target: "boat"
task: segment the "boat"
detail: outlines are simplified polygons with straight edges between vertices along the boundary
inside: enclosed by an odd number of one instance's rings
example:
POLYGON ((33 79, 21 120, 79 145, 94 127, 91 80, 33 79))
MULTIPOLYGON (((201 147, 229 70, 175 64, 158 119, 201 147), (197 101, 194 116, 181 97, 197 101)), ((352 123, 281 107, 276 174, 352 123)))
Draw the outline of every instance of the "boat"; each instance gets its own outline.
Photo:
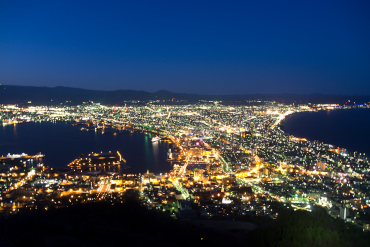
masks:
POLYGON ((155 142, 161 140, 161 138, 156 136, 157 137, 153 137, 152 140, 152 142, 155 142))

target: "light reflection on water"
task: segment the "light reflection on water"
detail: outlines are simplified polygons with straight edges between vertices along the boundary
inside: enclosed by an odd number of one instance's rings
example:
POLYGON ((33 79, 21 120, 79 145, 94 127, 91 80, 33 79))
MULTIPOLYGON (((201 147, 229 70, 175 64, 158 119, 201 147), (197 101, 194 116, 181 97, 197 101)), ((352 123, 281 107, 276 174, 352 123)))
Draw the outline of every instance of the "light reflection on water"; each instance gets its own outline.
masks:
MULTIPOLYGON (((16 126, 9 125, 3 126, 0 132, 0 145, 8 144, 0 147, 0 154, 5 156, 9 153, 13 154, 26 153, 32 155, 41 152, 46 155, 44 161, 47 166, 58 168, 63 168, 70 162, 84 153, 98 152, 119 151, 127 161, 127 163, 131 168, 125 170, 126 173, 143 173, 149 170, 156 173, 167 172, 171 169, 170 163, 166 162, 167 143, 163 142, 151 143, 151 135, 140 133, 126 134, 114 136, 115 135, 104 135, 97 131, 93 130, 87 131, 81 131, 81 126, 72 126, 71 123, 57 122, 55 123, 47 122, 41 123, 30 123, 20 124, 16 126)), ((119 169, 110 167, 106 169, 119 169)))
POLYGON ((284 130, 293 135, 300 137, 306 138, 311 141, 315 140, 348 149, 350 151, 357 151, 360 153, 366 153, 368 157, 370 154, 370 132, 367 127, 370 126, 370 109, 350 109, 348 110, 337 110, 313 112, 303 112, 290 115, 286 118, 285 123, 284 130))

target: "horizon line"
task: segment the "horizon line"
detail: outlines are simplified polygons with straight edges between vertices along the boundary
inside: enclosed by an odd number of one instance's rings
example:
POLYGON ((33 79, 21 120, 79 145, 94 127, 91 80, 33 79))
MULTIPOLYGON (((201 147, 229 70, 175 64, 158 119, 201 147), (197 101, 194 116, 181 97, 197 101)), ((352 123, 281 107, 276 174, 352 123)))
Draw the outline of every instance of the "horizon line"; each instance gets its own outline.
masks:
POLYGON ((231 94, 202 94, 194 93, 176 92, 170 91, 166 89, 161 89, 157 91, 153 92, 145 91, 146 90, 124 89, 107 90, 99 89, 93 89, 77 87, 64 86, 60 85, 56 86, 45 86, 23 85, 16 85, 0 84, 0 86, 13 87, 24 87, 45 88, 49 88, 53 89, 58 88, 65 88, 76 89, 94 91, 112 92, 119 91, 131 91, 142 92, 152 94, 163 92, 177 94, 197 95, 202 96, 202 95, 207 96, 231 96, 236 95, 234 96, 255 95, 301 95, 308 96, 312 95, 335 96, 357 96, 362 96, 367 97, 365 96, 370 96, 370 94, 346 94, 324 93, 257 93, 235 94, 237 93, 231 94))

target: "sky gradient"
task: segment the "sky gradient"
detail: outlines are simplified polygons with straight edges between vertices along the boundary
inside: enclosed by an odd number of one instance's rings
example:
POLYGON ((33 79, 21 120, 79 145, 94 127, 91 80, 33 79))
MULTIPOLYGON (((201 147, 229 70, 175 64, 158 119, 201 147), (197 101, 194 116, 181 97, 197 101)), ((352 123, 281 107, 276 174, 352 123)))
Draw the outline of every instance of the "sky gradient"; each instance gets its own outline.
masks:
POLYGON ((1 0, 0 5, 0 85, 61 86, 108 90, 129 89, 153 92, 164 89, 175 92, 207 94, 299 93, 320 93, 370 95, 370 1, 227 1, 133 1, 29 1, 1 0))

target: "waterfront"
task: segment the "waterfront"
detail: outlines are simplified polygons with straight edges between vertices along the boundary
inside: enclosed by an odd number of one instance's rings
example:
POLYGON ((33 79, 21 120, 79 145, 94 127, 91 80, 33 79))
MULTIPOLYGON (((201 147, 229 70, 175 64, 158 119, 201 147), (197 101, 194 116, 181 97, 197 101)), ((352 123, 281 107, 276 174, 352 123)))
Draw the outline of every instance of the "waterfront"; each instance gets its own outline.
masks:
POLYGON ((370 123, 370 109, 351 109, 349 110, 331 110, 315 112, 302 112, 293 114, 286 117, 284 128, 285 131, 297 137, 306 138, 311 141, 316 140, 344 148, 352 152, 356 151, 360 153, 365 153, 366 155, 370 155, 370 133, 369 129, 370 123))
MULTIPOLYGON (((92 102, 76 106, 38 106, 20 107, 12 105, 0 106, 3 128, 1 139, 4 150, 21 143, 24 147, 13 152, 37 153, 41 151, 49 157, 60 157, 65 153, 76 153, 60 166, 65 168, 65 162, 72 162, 68 169, 27 168, 8 163, 1 171, 0 186, 4 195, 0 209, 5 213, 25 211, 41 208, 62 208, 82 203, 105 201, 113 204, 123 203, 125 195, 135 195, 144 207, 165 212, 175 218, 215 218, 228 220, 249 215, 264 216, 274 219, 280 218, 281 208, 312 211, 312 207, 322 207, 329 215, 354 224, 366 231, 370 230, 370 217, 366 211, 370 204, 369 194, 367 185, 370 180, 370 160, 359 153, 350 153, 342 149, 335 149, 327 144, 289 136, 279 128, 285 116, 300 111, 314 112, 324 109, 355 108, 331 104, 319 105, 285 105, 267 101, 265 105, 251 106, 230 106, 211 103, 196 105, 184 105, 164 106, 151 103, 141 106, 107 106, 92 102), (103 159, 109 158, 111 162, 122 161, 116 156, 95 157, 101 162, 92 161, 87 155, 72 163, 82 153, 117 151, 126 159, 129 166, 139 168, 128 170, 126 175, 113 170, 91 171, 79 167, 88 166, 111 168, 103 159), (166 159, 167 143, 152 143, 150 134, 136 133, 132 130, 161 135, 172 145, 168 156, 174 166, 161 161, 157 167, 156 149, 166 159), (57 151, 53 156, 37 147, 41 143, 57 151), (38 150, 29 151, 26 146, 31 146, 38 150), (112 129, 126 129, 121 132, 113 132, 112 129), (99 129, 104 129, 107 134, 101 134, 99 129), (45 207, 45 197, 49 204, 45 207), (134 156, 134 163, 129 159, 134 156)), ((54 165, 61 160, 55 160, 54 165)))
POLYGON ((69 163, 84 153, 98 152, 119 151, 127 161, 127 164, 130 168, 126 170, 126 173, 143 173, 149 170, 156 173, 167 172, 171 169, 170 163, 166 162, 167 154, 167 143, 161 141, 153 143, 151 141, 151 135, 137 132, 130 134, 116 135, 104 135, 97 131, 92 130, 88 131, 81 131, 81 126, 74 126, 69 122, 39 122, 35 123, 28 123, 2 126, 0 133, 0 145, 7 145, 0 147, 0 156, 5 156, 9 153, 14 154, 26 153, 32 155, 41 152, 47 156, 44 159, 44 165, 56 168, 63 168, 69 163))

